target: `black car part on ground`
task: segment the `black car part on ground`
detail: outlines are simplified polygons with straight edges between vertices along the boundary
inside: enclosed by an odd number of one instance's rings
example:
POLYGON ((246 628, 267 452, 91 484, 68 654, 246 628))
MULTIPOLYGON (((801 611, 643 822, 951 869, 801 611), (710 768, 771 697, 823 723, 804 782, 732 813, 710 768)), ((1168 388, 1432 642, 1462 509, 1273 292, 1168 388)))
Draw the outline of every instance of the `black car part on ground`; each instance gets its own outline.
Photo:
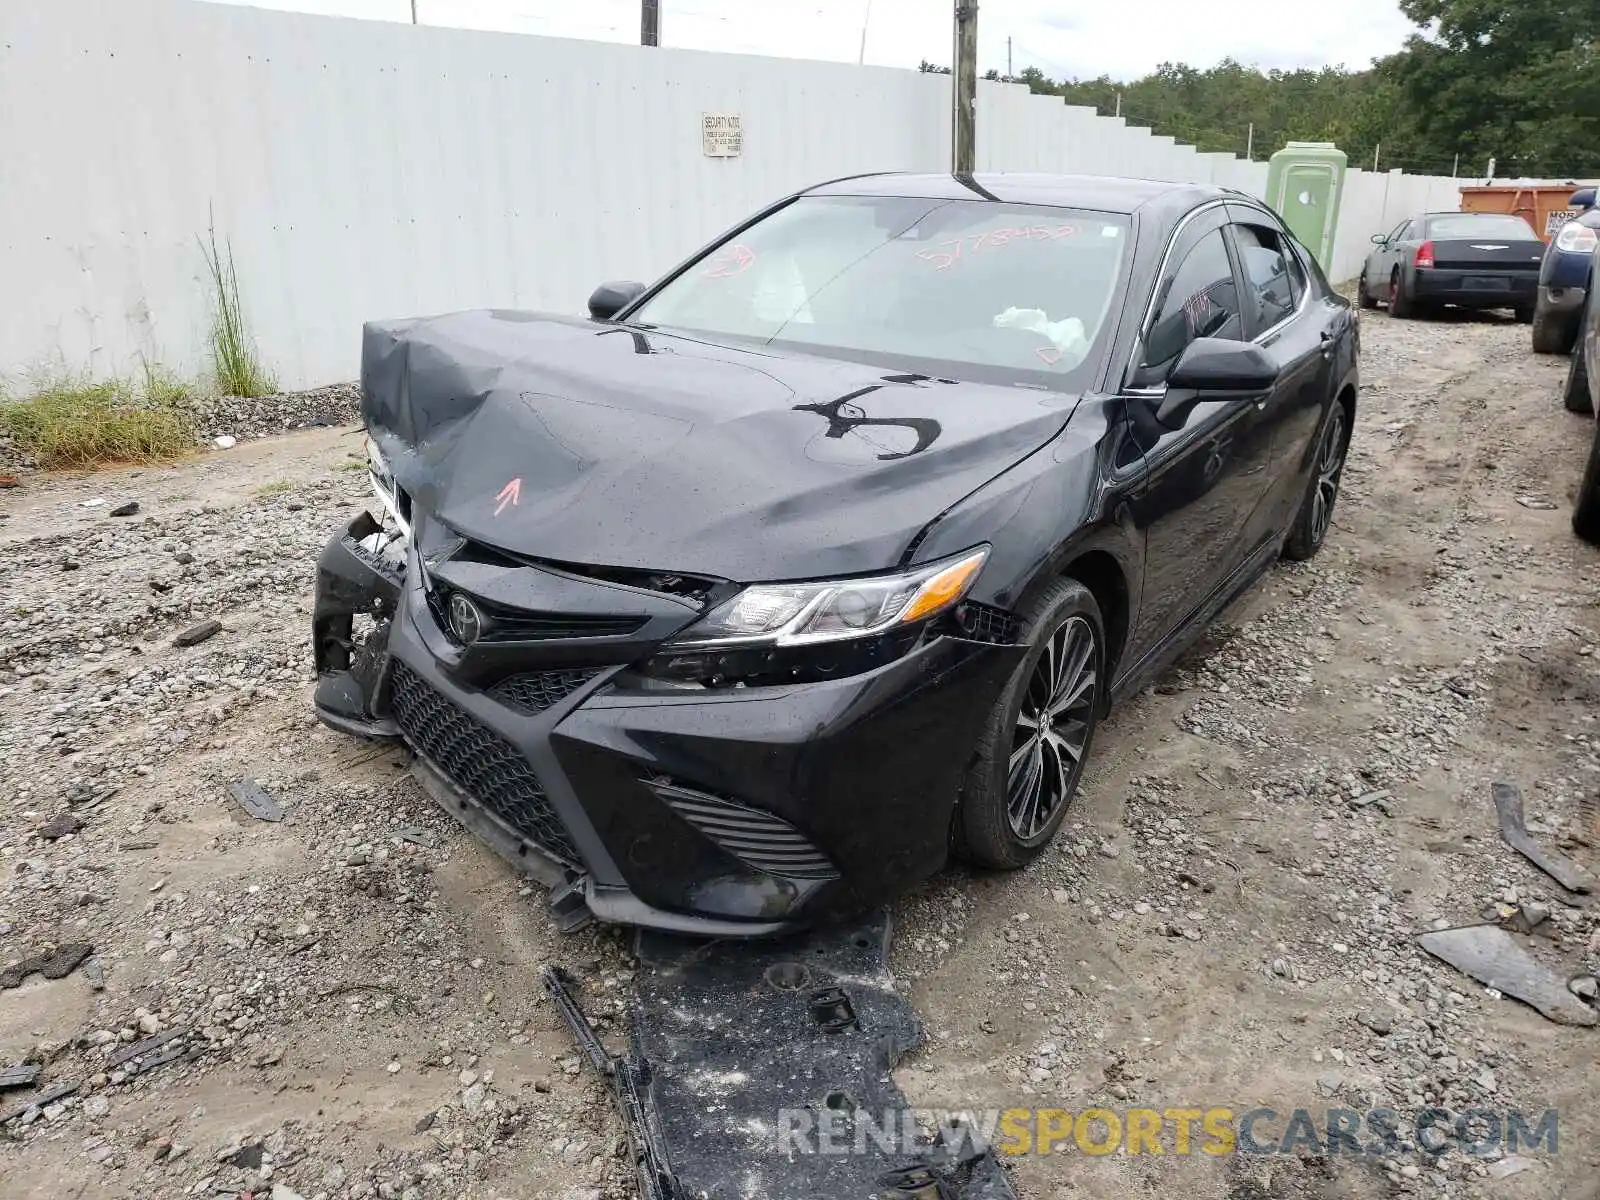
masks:
POLYGON ((894 988, 887 961, 889 918, 881 911, 854 925, 778 942, 696 942, 643 931, 637 944, 640 961, 626 1053, 614 1057, 605 1050, 559 971, 546 970, 544 983, 586 1057, 612 1090, 627 1130, 642 1198, 667 1200, 742 1195, 784 1200, 1014 1200, 1015 1193, 993 1152, 970 1125, 948 1124, 921 1136, 891 1072, 923 1038, 916 1015, 894 988))

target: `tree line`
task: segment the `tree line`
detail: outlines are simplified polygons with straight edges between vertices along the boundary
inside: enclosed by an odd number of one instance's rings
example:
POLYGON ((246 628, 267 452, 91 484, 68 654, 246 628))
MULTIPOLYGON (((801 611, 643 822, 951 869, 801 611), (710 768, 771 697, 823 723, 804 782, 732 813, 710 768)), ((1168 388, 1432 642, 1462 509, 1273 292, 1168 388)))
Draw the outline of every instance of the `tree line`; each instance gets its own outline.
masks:
MULTIPOLYGON (((1600 0, 1401 0, 1400 9, 1419 27, 1401 50, 1360 71, 1337 68, 1262 71, 1229 59, 1205 70, 1163 62, 1152 74, 1127 82, 1107 78, 1055 80, 1033 65, 1013 76, 1036 93, 1061 96, 1067 104, 1088 106, 1206 150, 1265 158, 1289 140, 1334 142, 1359 166, 1469 177, 1484 175, 1492 158, 1497 175, 1580 179, 1600 177, 1600 0)), ((923 71, 948 72, 950 68, 923 62, 923 71)))

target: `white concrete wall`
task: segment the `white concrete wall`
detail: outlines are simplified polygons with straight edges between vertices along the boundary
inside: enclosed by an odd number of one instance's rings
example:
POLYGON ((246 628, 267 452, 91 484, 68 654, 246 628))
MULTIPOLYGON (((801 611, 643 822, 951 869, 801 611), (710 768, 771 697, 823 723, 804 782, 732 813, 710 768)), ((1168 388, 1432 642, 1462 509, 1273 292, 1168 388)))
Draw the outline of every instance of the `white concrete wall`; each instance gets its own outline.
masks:
MULTIPOLYGON (((211 220, 232 245, 248 317, 266 363, 288 387, 353 377, 362 320, 486 305, 579 311, 598 280, 652 277, 755 208, 814 181, 869 170, 948 168, 950 77, 898 70, 366 22, 175 0, 0 0, 0 374, 20 388, 34 372, 130 373, 142 356, 190 376, 203 372, 209 298, 198 240, 211 220), (699 117, 707 110, 742 114, 745 152, 731 161, 703 157, 699 117)), ((1211 182, 1261 194, 1267 166, 1195 149, 1011 85, 983 83, 979 99, 979 168, 1119 174, 1211 182)), ((1366 239, 1411 205, 1456 206, 1451 181, 1351 173, 1333 276, 1354 274, 1366 239)))

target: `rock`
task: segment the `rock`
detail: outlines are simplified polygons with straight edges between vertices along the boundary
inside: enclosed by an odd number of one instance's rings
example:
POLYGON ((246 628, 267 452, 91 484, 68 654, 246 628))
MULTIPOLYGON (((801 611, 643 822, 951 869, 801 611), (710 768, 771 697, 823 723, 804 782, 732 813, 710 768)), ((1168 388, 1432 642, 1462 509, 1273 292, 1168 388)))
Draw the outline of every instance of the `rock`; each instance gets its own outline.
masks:
POLYGON ((77 833, 84 828, 84 821, 71 812, 62 812, 40 827, 37 832, 39 836, 52 841, 77 833))
POLYGON ((415 1132, 419 1134, 424 1133, 433 1128, 437 1120, 437 1111, 429 1111, 421 1116, 416 1122, 414 1126, 415 1132))
POLYGON ((129 500, 109 510, 109 515, 113 517, 122 517, 134 515, 139 511, 140 506, 138 500, 129 500))
POLYGON ((83 1110, 86 1116, 95 1119, 104 1118, 110 1111, 110 1102, 106 1097, 99 1095, 93 1095, 83 1101, 83 1110))
POLYGON ((1569 980, 1567 984, 1568 990, 1575 996, 1581 999, 1592 1003, 1600 998, 1600 981, 1591 976, 1578 976, 1569 980))
POLYGON ((1103 857, 1110 859, 1115 859, 1119 857, 1120 853, 1120 849, 1114 844, 1106 841, 1099 846, 1098 853, 1103 857))
POLYGON ((463 1108, 470 1113, 474 1113, 480 1110, 484 1105, 486 1097, 486 1087, 481 1081, 473 1084, 464 1090, 461 1099, 463 1108))
POLYGON ((1512 1154, 1488 1165, 1487 1172, 1490 1179, 1499 1180, 1507 1178, 1532 1168, 1536 1165, 1535 1160, 1521 1155, 1512 1154))
POLYGON ((237 439, 229 435, 219 435, 213 439, 213 445, 218 449, 225 450, 233 448, 237 445, 237 439))
POLYGON ((223 627, 219 620, 209 619, 187 628, 172 639, 172 645, 181 648, 191 647, 201 643, 221 632, 223 627))
POLYGON ((1387 1036, 1392 1031, 1393 1025, 1389 1015, 1379 1010, 1369 1010, 1357 1015, 1358 1022, 1379 1036, 1387 1036))
POLYGON ((270 1200, 305 1200, 300 1194, 282 1183, 273 1182, 270 1193, 270 1200))
POLYGON ((1327 1098, 1338 1094, 1344 1084, 1344 1076, 1337 1072, 1328 1072, 1317 1076, 1316 1081, 1316 1087, 1319 1093, 1327 1098))

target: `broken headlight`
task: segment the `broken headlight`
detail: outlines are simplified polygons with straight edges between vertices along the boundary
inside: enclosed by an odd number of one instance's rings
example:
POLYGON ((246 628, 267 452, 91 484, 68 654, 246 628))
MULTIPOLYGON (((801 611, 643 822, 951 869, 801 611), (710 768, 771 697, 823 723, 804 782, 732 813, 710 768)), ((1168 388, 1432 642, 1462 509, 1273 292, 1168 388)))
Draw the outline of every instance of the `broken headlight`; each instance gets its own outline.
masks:
POLYGON ((985 562, 990 548, 981 546, 954 557, 890 575, 828 581, 755 585, 745 588, 662 647, 646 668, 649 675, 714 684, 795 682, 860 673, 898 658, 915 645, 928 621, 953 609, 967 594, 985 562))
POLYGON ((375 440, 369 435, 366 439, 366 449, 369 477, 373 491, 383 509, 392 519, 404 537, 409 541, 412 536, 409 498, 399 486, 381 450, 375 440))

